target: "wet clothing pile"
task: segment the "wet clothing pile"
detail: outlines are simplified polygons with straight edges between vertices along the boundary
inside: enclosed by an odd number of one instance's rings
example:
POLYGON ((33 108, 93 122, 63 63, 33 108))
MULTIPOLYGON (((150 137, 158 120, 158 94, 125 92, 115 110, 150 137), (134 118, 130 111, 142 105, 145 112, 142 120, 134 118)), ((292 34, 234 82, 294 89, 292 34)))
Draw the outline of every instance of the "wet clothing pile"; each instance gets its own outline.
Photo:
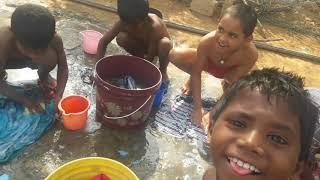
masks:
MULTIPOLYGON (((204 131, 200 127, 196 126, 192 123, 191 115, 193 110, 193 102, 191 96, 178 95, 172 100, 168 99, 162 103, 160 110, 156 114, 154 123, 151 125, 161 132, 179 138, 186 138, 184 137, 190 138, 201 141, 205 141, 206 135, 204 131)), ((216 104, 216 100, 212 98, 207 98, 202 101, 203 107, 207 112, 211 110, 214 105, 216 104)))
MULTIPOLYGON (((31 113, 21 104, 17 102, 2 96, 0 96, 0 163, 5 163, 9 161, 14 158, 29 145, 33 143, 38 139, 51 127, 55 120, 55 109, 53 100, 43 105, 44 112, 40 113, 31 113)), ((39 94, 41 94, 39 89, 30 89, 27 91, 21 90, 24 94, 30 97, 35 99, 39 98, 39 94)))
MULTIPOLYGON (((178 138, 186 138, 190 139, 197 144, 197 148, 200 155, 203 159, 210 162, 209 153, 208 155, 209 149, 207 136, 203 129, 197 126, 192 123, 191 115, 193 111, 193 101, 191 96, 177 95, 173 100, 169 98, 164 101, 161 106, 159 111, 155 114, 155 121, 151 125, 152 127, 165 134, 178 138)), ((206 98, 202 100, 202 105, 205 111, 209 112, 213 107, 216 104, 217 100, 212 98, 206 98)))

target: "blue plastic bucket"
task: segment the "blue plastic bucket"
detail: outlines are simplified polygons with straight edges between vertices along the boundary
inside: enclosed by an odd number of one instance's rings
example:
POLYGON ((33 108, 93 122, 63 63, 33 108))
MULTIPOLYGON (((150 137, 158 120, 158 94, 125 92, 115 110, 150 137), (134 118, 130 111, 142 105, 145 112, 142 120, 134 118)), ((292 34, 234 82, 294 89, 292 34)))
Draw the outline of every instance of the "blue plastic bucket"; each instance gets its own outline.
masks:
POLYGON ((153 108, 159 108, 161 105, 164 94, 167 88, 167 84, 166 82, 162 82, 160 87, 155 96, 155 98, 153 104, 153 108))

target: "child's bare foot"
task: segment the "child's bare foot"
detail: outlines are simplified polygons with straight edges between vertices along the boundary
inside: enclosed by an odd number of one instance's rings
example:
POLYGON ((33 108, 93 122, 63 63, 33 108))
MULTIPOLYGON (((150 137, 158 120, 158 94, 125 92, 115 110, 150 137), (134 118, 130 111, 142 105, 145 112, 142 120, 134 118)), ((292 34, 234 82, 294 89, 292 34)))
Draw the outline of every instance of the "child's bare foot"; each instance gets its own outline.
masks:
POLYGON ((191 95, 191 81, 189 78, 185 83, 183 87, 182 88, 182 92, 183 94, 188 96, 191 95))

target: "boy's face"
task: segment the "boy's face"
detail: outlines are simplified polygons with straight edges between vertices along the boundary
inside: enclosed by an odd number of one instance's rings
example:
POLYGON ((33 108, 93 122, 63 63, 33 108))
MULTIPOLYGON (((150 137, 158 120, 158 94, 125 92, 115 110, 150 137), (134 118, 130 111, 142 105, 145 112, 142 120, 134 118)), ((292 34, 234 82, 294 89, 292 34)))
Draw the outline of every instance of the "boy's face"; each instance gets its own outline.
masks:
POLYGON ((226 14, 226 15, 222 17, 218 25, 215 36, 217 41, 216 45, 216 49, 221 52, 224 53, 230 53, 235 51, 244 46, 244 43, 252 41, 251 40, 252 36, 250 36, 246 37, 241 26, 240 21, 239 19, 226 14))
POLYGON ((287 105, 284 101, 271 98, 271 104, 266 97, 255 90, 244 89, 239 92, 222 112, 210 131, 211 137, 210 141, 211 151, 211 156, 217 171, 218 180, 229 180, 233 179, 242 180, 286 180, 298 171, 298 159, 300 151, 300 126, 298 117, 289 111, 287 105))

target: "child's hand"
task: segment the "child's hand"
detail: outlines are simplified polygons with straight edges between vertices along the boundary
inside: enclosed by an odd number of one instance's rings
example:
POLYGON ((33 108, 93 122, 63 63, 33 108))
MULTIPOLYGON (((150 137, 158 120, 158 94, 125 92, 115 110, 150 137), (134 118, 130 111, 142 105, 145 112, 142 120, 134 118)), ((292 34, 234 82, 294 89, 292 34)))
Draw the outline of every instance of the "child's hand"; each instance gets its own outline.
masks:
POLYGON ((26 98, 23 103, 28 109, 30 112, 35 113, 40 113, 44 111, 44 109, 39 102, 36 102, 28 98, 26 98))

